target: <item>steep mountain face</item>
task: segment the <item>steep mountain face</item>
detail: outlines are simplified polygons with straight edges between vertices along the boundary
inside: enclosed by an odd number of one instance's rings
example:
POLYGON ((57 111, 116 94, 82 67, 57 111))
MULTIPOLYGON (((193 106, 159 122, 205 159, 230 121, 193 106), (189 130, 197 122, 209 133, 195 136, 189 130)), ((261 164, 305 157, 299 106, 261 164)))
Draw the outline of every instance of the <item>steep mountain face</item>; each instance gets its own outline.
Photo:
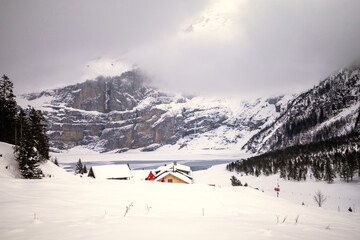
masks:
POLYGON ((89 81, 50 91, 46 91, 39 93, 35 93, 24 96, 30 101, 37 99, 43 96, 52 96, 56 98, 51 102, 55 106, 59 106, 63 104, 64 106, 81 110, 90 111, 96 111, 102 113, 108 113, 112 111, 124 111, 133 109, 139 101, 154 93, 152 90, 144 85, 145 80, 139 72, 126 72, 120 77, 109 79, 103 77, 99 77, 94 81, 89 81))
POLYGON ((349 69, 343 69, 336 74, 326 79, 312 89, 302 94, 290 101, 286 110, 270 125, 264 128, 256 134, 244 145, 243 149, 248 151, 257 152, 265 152, 272 150, 279 149, 299 144, 305 144, 327 140, 336 137, 345 135, 354 131, 359 132, 360 106, 360 67, 353 67, 349 69))
POLYGON ((323 81, 312 89, 297 96, 284 96, 247 101, 233 98, 220 98, 188 97, 163 93, 150 86, 148 80, 137 70, 124 73, 120 76, 107 78, 101 77, 94 80, 58 89, 25 95, 17 101, 24 107, 30 105, 42 110, 49 123, 49 134, 52 150, 67 149, 80 145, 100 152, 109 151, 121 152, 130 149, 140 149, 144 151, 152 151, 163 146, 175 150, 222 150, 245 151, 260 153, 295 145, 321 141, 344 135, 354 131, 360 132, 360 67, 354 67, 340 71, 323 81))
POLYGON ((239 150, 250 137, 261 129, 276 119, 285 108, 290 96, 267 99, 258 99, 254 101, 245 101, 234 99, 221 99, 196 97, 192 98, 183 96, 162 93, 149 86, 144 76, 138 71, 129 71, 117 77, 106 78, 100 77, 93 81, 89 81, 58 89, 25 95, 17 101, 24 107, 31 105, 42 110, 48 121, 50 142, 53 150, 66 149, 76 146, 81 145, 101 152, 115 150, 119 152, 140 148, 144 151, 151 151, 161 146, 169 144, 178 149, 227 149, 231 148, 239 150))

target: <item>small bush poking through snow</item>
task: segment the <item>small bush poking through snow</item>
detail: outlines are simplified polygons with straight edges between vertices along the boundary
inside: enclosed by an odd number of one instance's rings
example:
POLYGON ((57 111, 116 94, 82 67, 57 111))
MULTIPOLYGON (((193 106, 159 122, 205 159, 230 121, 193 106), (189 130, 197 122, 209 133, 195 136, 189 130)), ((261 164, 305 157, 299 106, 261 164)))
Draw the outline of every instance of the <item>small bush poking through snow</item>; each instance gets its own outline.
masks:
POLYGON ((124 218, 125 217, 133 205, 133 202, 131 203, 127 206, 126 205, 126 210, 124 214, 124 218))
POLYGON ((327 198, 325 196, 319 189, 315 194, 314 197, 314 201, 319 205, 317 206, 322 207, 327 198))

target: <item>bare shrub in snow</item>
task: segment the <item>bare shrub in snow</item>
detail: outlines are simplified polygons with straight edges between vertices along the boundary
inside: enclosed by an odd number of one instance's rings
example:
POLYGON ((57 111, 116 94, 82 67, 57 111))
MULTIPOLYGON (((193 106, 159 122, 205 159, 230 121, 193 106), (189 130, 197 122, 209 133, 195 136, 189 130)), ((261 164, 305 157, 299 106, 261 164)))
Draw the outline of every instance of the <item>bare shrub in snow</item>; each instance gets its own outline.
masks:
POLYGON ((133 205, 133 202, 131 203, 127 206, 126 205, 126 210, 124 214, 124 218, 126 216, 130 209, 133 205))
POLYGON ((327 198, 325 196, 320 190, 318 190, 313 197, 314 197, 314 201, 318 204, 319 207, 322 207, 327 198))
POLYGON ((146 213, 147 215, 152 207, 147 204, 146 207, 146 213))

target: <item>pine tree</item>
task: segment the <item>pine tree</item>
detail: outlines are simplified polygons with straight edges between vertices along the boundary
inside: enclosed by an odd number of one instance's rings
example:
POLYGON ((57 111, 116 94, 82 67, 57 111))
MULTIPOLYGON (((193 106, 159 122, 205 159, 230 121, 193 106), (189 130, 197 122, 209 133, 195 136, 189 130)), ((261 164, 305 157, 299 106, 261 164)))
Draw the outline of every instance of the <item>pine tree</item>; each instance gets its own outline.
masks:
POLYGON ((78 163, 76 165, 75 170, 75 174, 82 174, 83 172, 83 165, 80 158, 79 157, 78 163))
POLYGON ((255 170, 255 175, 256 177, 260 176, 261 172, 257 167, 255 170))
POLYGON ((332 183, 333 182, 336 175, 335 176, 335 172, 331 164, 330 160, 329 158, 325 165, 325 169, 324 180, 328 182, 328 183, 332 183))
POLYGON ((54 163, 56 166, 60 166, 59 165, 57 158, 55 158, 54 163))
POLYGON ((88 173, 86 165, 84 163, 83 167, 82 174, 84 174, 88 173))
POLYGON ((240 180, 238 179, 233 175, 230 179, 232 187, 233 186, 242 186, 242 184, 240 180))
POLYGON ((35 143, 35 147, 39 155, 39 157, 40 161, 44 161, 48 159, 49 159, 49 139, 47 135, 46 134, 46 130, 47 126, 46 121, 40 110, 36 110, 33 108, 31 108, 29 114, 30 125, 30 129, 33 134, 33 136, 35 143))
POLYGON ((283 165, 280 169, 280 178, 286 179, 287 172, 286 171, 286 167, 284 166, 283 165))
POLYGON ((25 178, 30 179, 38 179, 42 178, 42 172, 39 168, 39 157, 35 149, 35 143, 29 125, 29 121, 24 111, 21 108, 18 119, 20 126, 20 136, 17 141, 14 152, 15 153, 15 157, 18 162, 21 175, 25 178))
POLYGON ((7 76, 3 74, 3 76, 0 80, 0 141, 6 142, 11 144, 15 144, 15 130, 16 110, 17 104, 15 99, 15 95, 13 93, 13 84, 7 76))

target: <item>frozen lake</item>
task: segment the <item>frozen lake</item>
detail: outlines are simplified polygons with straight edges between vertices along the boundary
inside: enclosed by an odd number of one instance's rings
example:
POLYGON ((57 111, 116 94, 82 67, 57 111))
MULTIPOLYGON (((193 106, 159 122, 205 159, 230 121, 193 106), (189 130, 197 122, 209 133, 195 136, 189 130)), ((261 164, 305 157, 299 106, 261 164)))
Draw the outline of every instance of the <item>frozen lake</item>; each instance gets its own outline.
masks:
MULTIPOLYGON (((174 162, 173 160, 150 161, 149 160, 145 161, 126 161, 123 160, 119 161, 100 161, 102 162, 96 161, 95 162, 89 161, 82 161, 83 164, 85 164, 88 170, 93 166, 104 165, 108 165, 115 164, 113 165, 122 164, 129 164, 131 169, 135 170, 144 169, 144 170, 149 169, 155 169, 160 166, 174 162)), ((229 163, 235 160, 222 160, 217 160, 177 160, 176 162, 190 167, 192 171, 196 171, 203 170, 210 168, 211 166, 228 163, 229 163)), ((73 162, 71 163, 64 163, 60 165, 69 172, 74 172, 77 162, 73 162)))

